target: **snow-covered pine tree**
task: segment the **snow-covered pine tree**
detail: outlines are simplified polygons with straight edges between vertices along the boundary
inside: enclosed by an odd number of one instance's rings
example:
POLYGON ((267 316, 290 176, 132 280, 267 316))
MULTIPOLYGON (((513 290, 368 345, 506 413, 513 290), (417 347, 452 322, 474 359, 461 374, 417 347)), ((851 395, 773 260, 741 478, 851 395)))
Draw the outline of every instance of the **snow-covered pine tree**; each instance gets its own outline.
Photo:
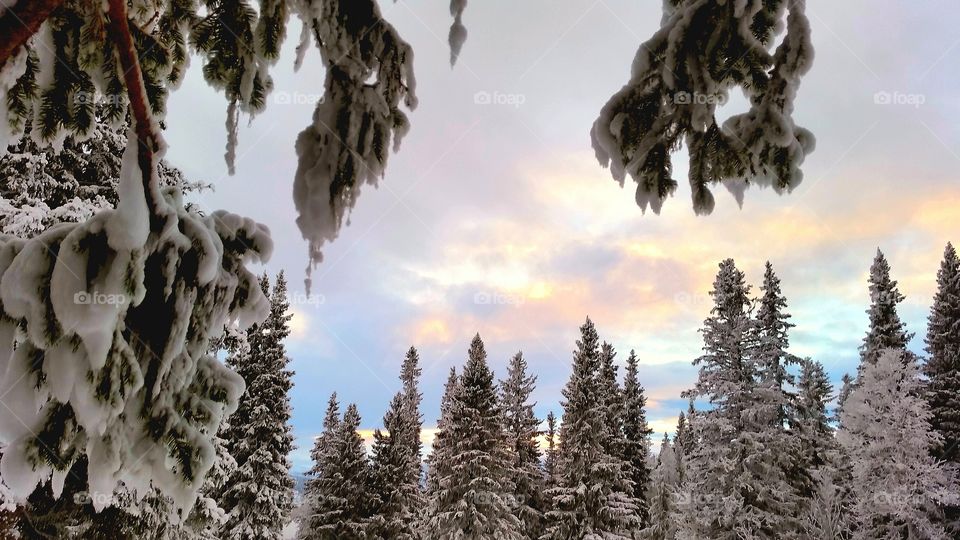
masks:
POLYGON ((638 361, 635 351, 631 350, 627 360, 623 389, 624 414, 623 419, 624 449, 624 459, 628 465, 633 485, 633 496, 637 503, 641 522, 645 527, 648 523, 648 503, 646 494, 650 484, 651 473, 648 459, 650 454, 650 443, 649 438, 652 433, 646 419, 646 397, 638 375, 638 361))
POLYGON ((679 467, 674 448, 665 432, 661 445, 656 467, 652 473, 647 498, 649 505, 649 522, 639 536, 645 540, 676 540, 676 527, 674 521, 676 512, 674 502, 677 488, 680 484, 679 467))
POLYGON ((455 368, 451 366, 441 399, 440 416, 437 425, 437 432, 432 445, 432 451, 427 458, 427 494, 428 502, 440 492, 440 479, 447 475, 452 458, 452 448, 453 442, 452 433, 449 427, 452 420, 454 396, 460 381, 455 368))
MULTIPOLYGON (((287 368, 288 360, 283 342, 290 333, 289 324, 292 315, 289 311, 288 295, 284 273, 279 272, 272 290, 269 315, 263 323, 251 327, 247 334, 248 350, 243 354, 228 356, 227 361, 246 381, 247 390, 224 435, 229 452, 237 462, 237 469, 227 484, 220 501, 230 515, 221 536, 230 540, 278 539, 292 509, 293 481, 289 474, 290 464, 288 456, 293 447, 292 429, 289 423, 291 410, 288 393, 292 386, 292 372, 287 368)), ((261 277, 261 286, 265 293, 270 289, 268 276, 261 277)))
POLYGON ((672 178, 671 154, 685 143, 690 153, 689 180, 695 212, 708 214, 715 207, 710 187, 723 181, 741 203, 748 182, 773 186, 778 193, 790 191, 802 181, 801 164, 816 144, 812 133, 794 124, 792 113, 801 77, 812 66, 813 54, 805 0, 738 2, 714 0, 664 0, 661 29, 639 47, 631 69, 630 81, 605 104, 591 132, 595 154, 602 165, 610 166, 613 177, 622 185, 628 173, 637 184, 636 199, 639 206, 659 212, 664 199, 675 191, 678 183, 672 178), (730 90, 739 86, 750 100, 750 111, 730 117, 721 127, 716 120, 716 108, 726 102, 730 90), (773 54, 769 52, 783 29, 782 39, 773 54))
POLYGON ((500 393, 504 419, 504 430, 512 460, 513 511, 522 526, 521 531, 525 538, 540 538, 544 529, 544 514, 546 503, 544 496, 545 480, 541 466, 541 453, 537 440, 540 422, 536 417, 534 411, 535 402, 531 402, 531 396, 535 388, 536 376, 528 374, 526 361, 520 351, 512 357, 508 367, 507 378, 500 382, 500 393))
MULTIPOLYGON (((931 427, 942 439, 940 446, 934 449, 934 456, 960 469, 960 260, 952 244, 948 242, 937 276, 938 286, 928 319, 928 327, 925 343, 929 357, 923 367, 923 372, 927 379, 925 394, 931 413, 931 427)), ((960 535, 960 505, 952 505, 945 508, 945 515, 949 530, 956 535, 960 535)))
POLYGON ((802 493, 807 507, 802 514, 802 531, 807 537, 818 540, 844 539, 849 537, 849 510, 851 490, 849 468, 849 461, 836 439, 827 410, 833 390, 823 366, 818 362, 807 358, 800 361, 800 372, 797 382, 796 414, 791 428, 796 434, 800 447, 799 475, 806 480, 802 493))
POLYGON ((870 269, 870 274, 868 280, 871 303, 867 313, 869 317, 869 328, 860 347, 861 361, 858 371, 858 379, 866 364, 876 363, 882 351, 889 348, 905 350, 913 334, 906 331, 906 325, 900 318, 897 312, 897 305, 905 299, 897 287, 897 281, 891 279, 890 266, 883 253, 878 249, 870 269))
POLYGON ((334 431, 324 433, 324 450, 319 456, 323 462, 315 462, 316 477, 311 480, 311 506, 300 527, 299 538, 314 540, 366 539, 370 531, 370 517, 374 504, 372 472, 362 437, 358 432, 360 416, 355 405, 350 403, 341 420, 332 426, 334 431))
POLYGON ((843 409, 842 427, 838 434, 838 440, 850 455, 854 490, 851 513, 855 525, 852 538, 856 540, 899 538, 921 538, 929 540, 944 540, 952 537, 944 528, 941 502, 955 502, 958 486, 956 472, 931 455, 930 449, 941 443, 939 434, 931 430, 929 406, 920 394, 922 383, 915 357, 898 348, 879 351, 876 362, 866 362, 856 387, 850 395, 843 409))
MULTIPOLYGON (((547 448, 545 449, 544 464, 544 472, 546 480, 546 485, 549 489, 555 487, 557 479, 557 439, 558 435, 555 415, 551 410, 546 416, 547 429, 544 434, 546 439, 547 448)), ((548 502, 544 507, 550 507, 548 502)))
POLYGON ((639 527, 640 522, 635 502, 622 486, 630 484, 621 458, 607 453, 605 439, 608 435, 607 420, 607 396, 602 395, 601 371, 603 362, 598 334, 592 321, 588 318, 579 330, 581 335, 574 353, 572 373, 563 391, 564 411, 560 432, 557 460, 556 486, 548 492, 552 499, 552 508, 547 514, 548 527, 545 538, 558 540, 571 538, 592 539, 629 538, 639 527))
POLYGON ((329 519, 328 512, 335 512, 339 504, 331 494, 324 491, 325 483, 334 465, 333 441, 341 419, 338 397, 335 391, 329 398, 323 422, 323 432, 315 438, 314 444, 310 454, 313 465, 307 474, 308 478, 305 483, 303 501, 299 512, 299 518, 298 539, 311 539, 311 531, 317 531, 325 521, 329 519))
POLYGON ((446 434, 445 463, 436 470, 440 477, 433 479, 436 488, 430 495, 426 514, 428 536, 446 540, 460 539, 469 540, 496 538, 507 540, 523 538, 520 521, 512 514, 511 497, 514 487, 511 479, 512 463, 503 424, 503 413, 499 402, 493 373, 487 365, 485 350, 480 336, 476 334, 471 343, 468 360, 456 384, 450 404, 450 414, 445 420, 443 430, 446 434))
POLYGON ((729 538, 793 538, 796 534, 796 509, 783 465, 780 429, 777 425, 779 410, 778 404, 762 401, 759 386, 763 373, 758 348, 758 325, 751 316, 749 290, 743 273, 737 269, 732 258, 721 262, 711 295, 715 303, 702 331, 704 340, 703 355, 693 362, 700 367, 697 384, 687 393, 689 397, 707 399, 713 407, 698 413, 695 432, 699 440, 691 454, 685 456, 686 475, 683 490, 689 499, 683 510, 686 517, 680 525, 684 537, 729 538))

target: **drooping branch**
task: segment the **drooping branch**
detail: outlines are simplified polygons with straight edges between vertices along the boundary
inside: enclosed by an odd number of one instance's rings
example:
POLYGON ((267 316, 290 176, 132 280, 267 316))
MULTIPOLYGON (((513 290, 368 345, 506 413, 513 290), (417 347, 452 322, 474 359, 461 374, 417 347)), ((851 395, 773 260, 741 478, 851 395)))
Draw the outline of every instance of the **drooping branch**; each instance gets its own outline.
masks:
POLYGON ((108 32, 116 50, 128 95, 133 126, 138 140, 138 160, 147 206, 150 211, 152 225, 158 214, 158 204, 161 199, 157 177, 154 173, 155 163, 158 159, 157 153, 162 152, 164 145, 161 135, 155 130, 149 108, 149 103, 142 73, 129 27, 125 0, 109 0, 109 19, 108 32))
POLYGON ((41 25, 60 4, 62 4, 63 0, 21 0, 6 10, 0 20, 0 47, 0 66, 6 65, 7 60, 38 31, 41 25))

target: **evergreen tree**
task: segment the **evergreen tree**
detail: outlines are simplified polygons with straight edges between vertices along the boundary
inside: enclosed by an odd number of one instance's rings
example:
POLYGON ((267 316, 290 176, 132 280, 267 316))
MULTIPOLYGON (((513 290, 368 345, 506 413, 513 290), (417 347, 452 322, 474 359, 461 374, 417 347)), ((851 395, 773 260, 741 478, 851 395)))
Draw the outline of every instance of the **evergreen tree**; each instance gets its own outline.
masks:
POLYGON ((624 405, 623 428, 625 442, 624 449, 624 458, 629 468, 633 485, 632 494, 638 505, 638 510, 643 526, 648 523, 646 492, 650 484, 650 469, 648 460, 650 453, 649 438, 652 432, 646 420, 646 398, 643 386, 639 383, 638 370, 638 360, 635 353, 632 349, 629 355, 624 379, 623 396, 624 405))
POLYGON ((558 449, 557 441, 558 431, 557 433, 556 419, 554 414, 551 410, 547 416, 547 430, 545 434, 547 445, 544 461, 544 472, 548 487, 551 488, 556 485, 557 477, 557 464, 558 458, 557 453, 558 449))
POLYGON ((417 487, 417 494, 414 501, 414 511, 422 511, 423 500, 419 493, 419 488, 423 471, 421 459, 422 455, 422 446, 421 437, 423 418, 420 408, 422 401, 422 394, 419 389, 419 380, 422 374, 418 352, 414 347, 410 347, 402 364, 400 378, 403 386, 404 404, 404 414, 409 420, 403 424, 407 428, 403 433, 403 440, 410 457, 408 464, 409 469, 404 478, 404 482, 417 487))
POLYGON ((468 360, 456 385, 450 403, 450 414, 443 427, 449 438, 445 441, 449 446, 443 457, 445 462, 438 466, 439 477, 435 479, 436 489, 430 493, 427 514, 429 536, 441 539, 470 539, 501 538, 506 540, 522 538, 521 523, 511 512, 510 495, 513 491, 511 458, 503 425, 503 414, 498 398, 493 375, 487 364, 483 343, 477 334, 471 343, 468 360))
POLYGON ((842 427, 837 438, 850 455, 854 489, 851 513, 855 525, 852 539, 920 538, 934 540, 952 538, 944 526, 940 503, 956 497, 958 486, 955 471, 931 455, 930 450, 941 442, 939 434, 931 430, 929 406, 920 395, 921 382, 915 357, 895 348, 882 351, 875 363, 866 363, 857 386, 850 395, 844 407, 842 427))
POLYGON ((459 384, 459 378, 454 367, 451 366, 441 400, 441 413, 437 426, 437 432, 433 442, 431 454, 427 458, 428 471, 427 478, 427 487, 428 497, 433 497, 440 489, 439 479, 448 474, 448 468, 452 459, 452 433, 449 427, 452 420, 454 395, 459 384))
POLYGON ((902 322, 897 312, 897 305, 905 299, 897 287, 897 281, 891 279, 889 264, 879 248, 870 269, 870 274, 868 279, 871 304, 867 312, 869 319, 869 328, 860 348, 861 362, 858 372, 858 379, 866 364, 875 364, 882 351, 889 348, 905 350, 913 334, 906 332, 906 324, 902 322))
POLYGON ((628 538, 640 524, 634 499, 627 495, 630 483, 620 457, 608 454, 605 439, 608 435, 607 412, 609 397, 602 394, 601 370, 603 366, 599 340, 594 324, 588 317, 581 329, 581 335, 574 352, 573 371, 563 391, 564 401, 564 413, 561 427, 557 467, 557 486, 550 490, 552 508, 548 513, 548 529, 546 537, 556 539, 583 538, 628 538))
POLYGON ((674 447, 671 443, 667 434, 664 434, 656 467, 652 473, 649 491, 649 523, 642 532, 641 537, 646 540, 676 540, 676 527, 674 522, 676 511, 674 503, 677 488, 680 484, 679 470, 674 447))
POLYGON ((803 531, 810 538, 821 540, 848 538, 849 532, 848 514, 851 494, 850 486, 849 463, 836 438, 828 416, 827 405, 831 401, 833 389, 821 363, 804 358, 800 364, 800 373, 797 383, 797 395, 796 418, 792 425, 800 444, 800 471, 806 481, 802 486, 807 508, 803 514, 803 531))
POLYGON ((842 418, 842 410, 847 399, 852 392, 854 387, 855 381, 853 377, 846 373, 841 378, 841 388, 837 398, 837 406, 834 415, 834 419, 839 425, 842 418))
POLYGON ((545 504, 544 495, 544 477, 541 467, 541 452, 537 441, 539 421, 534 414, 535 403, 530 401, 536 382, 536 377, 528 374, 526 361, 520 352, 511 358, 507 373, 507 378, 500 383, 501 399, 504 418, 504 429, 512 460, 512 482, 514 486, 514 513, 522 525, 522 532, 526 538, 538 538, 543 533, 545 504))
MULTIPOLYGON (((937 276, 938 286, 928 320, 928 327, 925 343, 929 358, 922 369, 928 381, 924 392, 931 411, 931 426, 943 440, 934 450, 934 456, 960 469, 960 260, 952 244, 948 243, 937 276)), ((949 529, 956 535, 960 535, 960 506, 951 505, 945 509, 949 529)))
POLYGON ((409 414, 408 397, 402 392, 395 395, 383 420, 385 433, 378 429, 374 433, 372 477, 372 495, 374 510, 371 525, 371 535, 375 538, 385 538, 409 540, 415 537, 415 518, 417 514, 417 502, 420 497, 418 481, 411 476, 413 458, 419 460, 419 456, 412 454, 407 436, 414 431, 414 418, 409 414))
MULTIPOLYGON (((228 482, 221 501, 230 515, 222 534, 224 538, 233 540, 278 539, 292 509, 293 481, 289 473, 290 465, 288 456, 293 447, 293 437, 289 422, 291 411, 288 393, 293 384, 283 341, 290 333, 289 324, 290 318, 286 281, 281 271, 272 290, 269 316, 263 323, 250 328, 247 338, 249 349, 246 354, 228 357, 227 362, 245 379, 247 390, 224 436, 229 452, 237 462, 237 470, 228 482)), ((269 279, 264 275, 260 281, 265 294, 269 289, 269 279)))
POLYGON ((761 351, 762 334, 750 314, 751 301, 743 273, 736 268, 732 258, 722 262, 712 292, 714 306, 704 325, 704 355, 694 361, 700 367, 697 384, 688 394, 692 398, 707 398, 713 408, 698 413, 695 432, 699 442, 686 460, 685 493, 697 496, 697 504, 686 505, 682 529, 685 536, 729 539, 747 536, 753 538, 793 538, 797 528, 795 503, 783 463, 782 426, 777 426, 780 409, 776 402, 769 403, 760 383, 767 372, 761 351))
POLYGON ((323 431, 315 440, 311 452, 312 468, 308 471, 304 491, 304 500, 301 507, 302 515, 300 520, 298 537, 304 539, 310 538, 313 531, 319 530, 322 524, 321 519, 326 515, 327 509, 335 507, 337 501, 331 500, 331 495, 324 491, 324 479, 329 479, 329 474, 336 458, 333 449, 333 442, 341 420, 338 397, 335 391, 329 398, 323 422, 323 431))
POLYGON ((316 540, 365 539, 370 531, 370 519, 371 511, 376 503, 372 495, 373 487, 372 473, 363 440, 358 432, 360 416, 355 405, 350 403, 341 420, 333 425, 330 432, 325 430, 323 443, 318 456, 322 461, 313 464, 317 475, 311 480, 309 512, 301 525, 299 534, 302 539, 316 540))
POLYGON ((691 455, 695 446, 695 437, 690 425, 693 421, 696 412, 693 399, 689 399, 688 408, 686 416, 682 410, 678 417, 678 421, 673 446, 679 469, 681 483, 684 479, 686 466, 685 468, 686 457, 691 455))

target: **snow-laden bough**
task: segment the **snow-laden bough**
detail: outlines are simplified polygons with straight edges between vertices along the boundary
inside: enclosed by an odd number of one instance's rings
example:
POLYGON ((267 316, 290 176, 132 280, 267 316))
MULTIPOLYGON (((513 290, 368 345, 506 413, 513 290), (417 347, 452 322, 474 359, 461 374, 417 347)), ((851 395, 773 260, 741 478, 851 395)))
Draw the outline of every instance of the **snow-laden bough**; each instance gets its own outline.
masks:
POLYGON ((151 228, 137 158, 137 138, 133 135, 123 158, 120 199, 117 209, 104 210, 85 222, 60 224, 28 241, 7 237, 0 239, 0 426, 0 443, 4 448, 0 476, 16 497, 25 499, 39 483, 49 480, 58 495, 73 463, 83 454, 89 458, 89 491, 98 510, 108 503, 120 483, 142 495, 152 486, 173 499, 178 510, 189 508, 215 457, 213 437, 223 417, 234 410, 245 386, 242 379, 209 354, 210 343, 227 324, 246 325, 264 318, 269 307, 256 278, 244 265, 269 258, 272 246, 267 227, 221 210, 205 217, 185 209, 179 191, 172 187, 162 192, 162 227, 151 228))
POLYGON ((637 205, 659 212, 665 198, 675 192, 677 184, 672 175, 671 153, 685 143, 690 155, 689 179, 695 212, 711 213, 715 203, 709 185, 722 182, 742 204, 743 191, 750 182, 772 187, 779 193, 792 191, 802 180, 801 164, 816 144, 812 134, 792 121, 794 102, 801 78, 812 65, 813 51, 804 0, 664 0, 662 28, 640 47, 633 62, 630 81, 605 104, 590 133, 598 161, 609 168, 621 187, 628 173, 637 184, 637 205), (750 100, 750 109, 718 125, 715 116, 718 106, 726 103, 730 90, 738 85, 750 100), (780 33, 783 38, 772 55, 769 50, 780 33))
MULTIPOLYGON (((345 218, 353 207, 364 184, 376 184, 384 173, 391 145, 396 152, 403 137, 409 129, 408 117, 400 108, 401 103, 411 110, 417 106, 412 49, 382 17, 374 0, 357 0, 349 5, 332 0, 305 0, 299 4, 299 16, 312 31, 327 67, 324 98, 317 104, 311 124, 299 134, 296 145, 299 160, 294 182, 294 200, 298 213, 297 224, 308 245, 310 261, 307 270, 306 287, 311 288, 311 268, 322 260, 321 246, 336 237, 345 218)), ((309 41, 310 32, 304 32, 303 37, 309 41)), ((305 49, 303 42, 297 51, 305 49)))

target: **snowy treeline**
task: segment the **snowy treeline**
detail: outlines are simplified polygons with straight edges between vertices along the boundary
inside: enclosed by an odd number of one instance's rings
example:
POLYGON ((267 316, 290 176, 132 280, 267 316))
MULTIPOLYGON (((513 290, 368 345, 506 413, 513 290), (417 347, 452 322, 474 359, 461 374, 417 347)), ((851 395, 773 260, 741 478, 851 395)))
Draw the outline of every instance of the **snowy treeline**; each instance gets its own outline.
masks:
POLYGON ((581 328, 563 398, 559 430, 553 412, 541 423, 530 397, 537 381, 520 352, 510 360, 505 378, 496 381, 479 335, 471 342, 464 367, 450 372, 443 395, 437 433, 421 482, 419 441, 413 435, 421 426, 418 355, 412 348, 403 365, 404 390, 393 398, 370 455, 357 431, 361 421, 355 404, 342 413, 335 393, 329 402, 323 430, 312 452, 314 463, 300 515, 300 538, 559 539, 586 538, 702 539, 781 538, 812 539, 949 539, 957 536, 958 401, 960 394, 960 259, 948 244, 940 272, 926 341, 929 358, 924 362, 906 348, 910 337, 896 310, 903 298, 879 250, 870 272, 869 328, 860 349, 861 363, 857 376, 835 391, 822 364, 789 353, 790 317, 779 279, 769 262, 756 296, 732 260, 722 261, 712 290, 713 306, 702 327, 703 355, 694 361, 700 371, 672 438, 664 433, 658 455, 652 455, 640 361, 631 350, 620 378, 614 347, 602 341, 589 317, 581 328))

